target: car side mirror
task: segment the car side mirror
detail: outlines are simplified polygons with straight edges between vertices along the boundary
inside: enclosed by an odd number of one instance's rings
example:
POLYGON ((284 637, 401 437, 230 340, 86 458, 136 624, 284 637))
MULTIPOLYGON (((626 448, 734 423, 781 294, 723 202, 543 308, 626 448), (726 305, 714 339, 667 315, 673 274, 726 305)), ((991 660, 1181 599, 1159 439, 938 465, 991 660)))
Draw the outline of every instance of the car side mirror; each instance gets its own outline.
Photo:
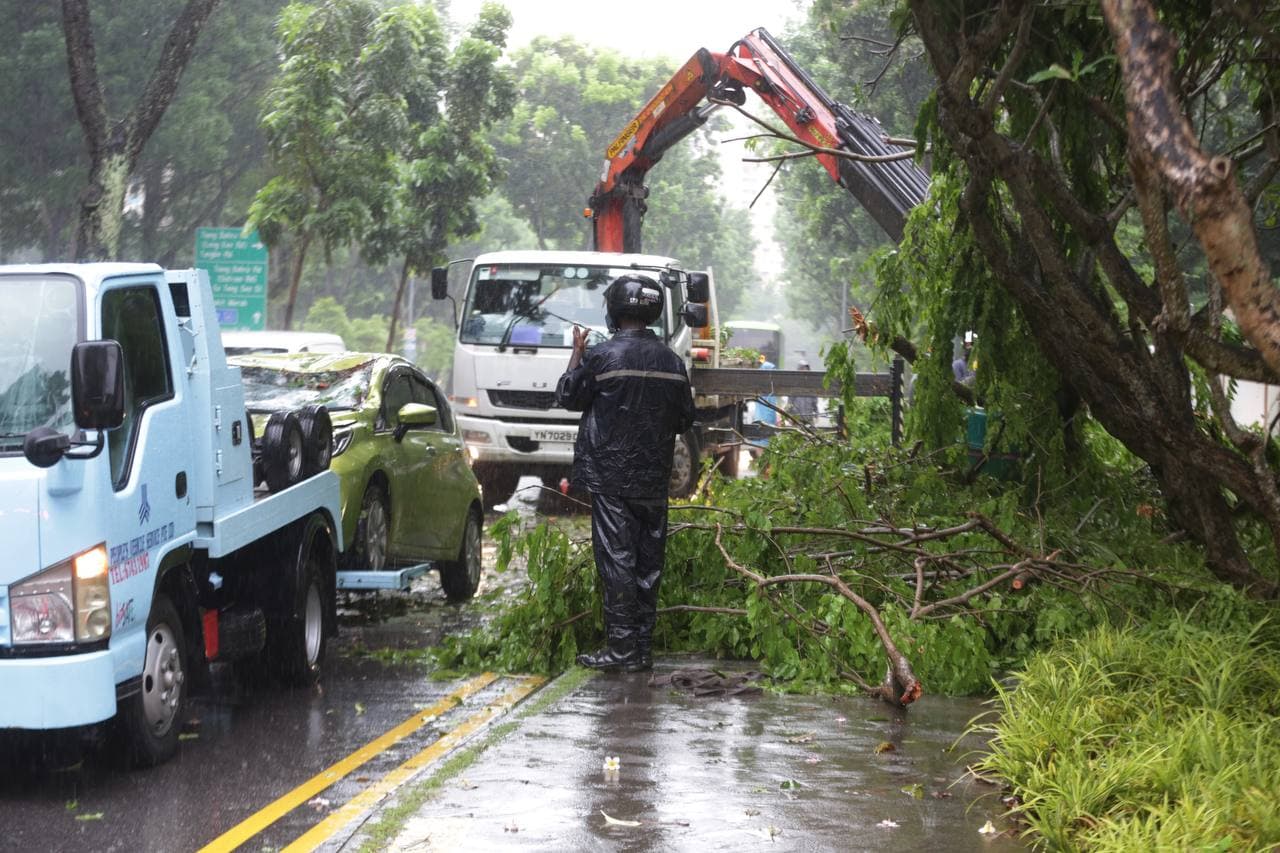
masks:
POLYGON ((433 300, 441 300, 448 297, 448 267, 434 267, 431 272, 431 291, 433 300))
POLYGON ((705 303, 710 300, 710 278, 705 272, 689 272, 686 289, 688 302, 705 303))
POLYGON ((399 425, 395 436, 397 441, 401 441, 410 428, 417 427, 427 427, 435 425, 439 419, 438 411, 434 406, 418 403, 407 403, 398 410, 399 425))
POLYGON ((82 429, 108 430, 120 426, 124 418, 124 362, 122 348, 115 339, 78 342, 73 348, 71 356, 71 382, 75 424, 82 429))
POLYGON ((680 315, 687 325, 694 328, 706 326, 708 322, 708 315, 707 306, 703 304, 692 303, 688 303, 680 310, 680 315))

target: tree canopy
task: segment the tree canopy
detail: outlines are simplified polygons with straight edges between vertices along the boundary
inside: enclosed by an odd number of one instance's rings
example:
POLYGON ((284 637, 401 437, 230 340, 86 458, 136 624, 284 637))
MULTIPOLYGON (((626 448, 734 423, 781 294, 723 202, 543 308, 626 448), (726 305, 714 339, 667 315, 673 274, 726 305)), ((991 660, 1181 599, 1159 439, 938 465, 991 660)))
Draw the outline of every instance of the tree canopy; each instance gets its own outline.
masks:
POLYGON ((476 228, 471 203, 488 190, 492 155, 482 135, 487 123, 507 110, 509 98, 503 76, 494 69, 510 20, 504 10, 486 6, 474 30, 449 54, 445 31, 433 7, 410 3, 389 6, 370 0, 343 0, 322 5, 292 4, 280 16, 279 33, 284 57, 279 78, 266 95, 262 123, 278 173, 259 191, 250 209, 250 219, 269 246, 278 243, 287 231, 295 235, 294 264, 283 318, 288 329, 308 247, 317 240, 327 252, 349 242, 364 245, 374 259, 405 256, 404 272, 429 266, 452 235, 476 228))
POLYGON ((1104 4, 1107 20, 1090 6, 1043 6, 1012 0, 995 5, 912 0, 897 10, 898 45, 921 44, 938 83, 918 122, 919 144, 929 146, 934 177, 930 201, 915 213, 902 249, 881 259, 876 318, 883 344, 925 325, 923 378, 917 391, 917 429, 937 440, 953 441, 959 417, 946 366, 953 338, 966 328, 978 331, 978 396, 1002 414, 1004 439, 1057 463, 1045 470, 1068 471, 1076 445, 1071 426, 1088 412, 1146 465, 1164 495, 1171 522, 1205 547, 1216 576, 1265 597, 1277 594, 1274 566, 1280 527, 1275 441, 1234 423, 1226 394, 1233 380, 1278 381, 1273 362, 1274 243, 1257 239, 1258 229, 1274 223, 1280 135, 1275 119, 1280 80, 1276 33, 1280 12, 1243 4, 1175 4, 1157 13, 1139 1, 1104 4))

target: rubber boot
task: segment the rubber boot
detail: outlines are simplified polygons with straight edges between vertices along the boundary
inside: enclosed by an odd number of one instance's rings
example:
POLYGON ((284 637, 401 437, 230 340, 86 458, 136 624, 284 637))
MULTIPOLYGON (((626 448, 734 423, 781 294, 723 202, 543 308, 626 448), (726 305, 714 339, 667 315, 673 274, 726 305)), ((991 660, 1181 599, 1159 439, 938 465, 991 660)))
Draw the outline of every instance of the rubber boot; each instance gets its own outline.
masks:
POLYGON ((622 666, 622 671, 630 673, 643 672, 651 670, 653 666, 651 649, 652 645, 652 629, 642 629, 636 639, 636 652, 633 659, 622 666))
POLYGON ((604 615, 604 631, 606 639, 606 645, 596 651, 577 655, 575 660, 578 665, 597 670, 612 670, 619 669, 634 656, 629 650, 620 646, 615 639, 618 632, 610 621, 607 609, 604 615))

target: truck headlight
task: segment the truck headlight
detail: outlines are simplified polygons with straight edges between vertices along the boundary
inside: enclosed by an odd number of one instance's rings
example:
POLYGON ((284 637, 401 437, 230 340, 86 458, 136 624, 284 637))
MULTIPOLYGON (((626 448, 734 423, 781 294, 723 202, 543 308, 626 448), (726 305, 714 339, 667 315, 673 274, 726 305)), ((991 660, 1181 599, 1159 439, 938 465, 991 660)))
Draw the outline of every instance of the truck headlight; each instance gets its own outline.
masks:
POLYGON ((105 544, 100 544, 12 586, 10 592, 12 639, 15 644, 63 643, 106 639, 111 633, 111 619, 107 553, 105 544))

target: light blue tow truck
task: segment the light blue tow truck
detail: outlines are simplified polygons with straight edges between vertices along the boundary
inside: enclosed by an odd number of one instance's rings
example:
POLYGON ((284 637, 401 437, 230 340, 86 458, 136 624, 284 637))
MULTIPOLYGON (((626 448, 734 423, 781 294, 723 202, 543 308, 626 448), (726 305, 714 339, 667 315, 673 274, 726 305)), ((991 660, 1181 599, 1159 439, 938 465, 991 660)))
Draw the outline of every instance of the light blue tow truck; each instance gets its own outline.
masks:
POLYGON ((0 729, 52 729, 108 722, 138 765, 158 764, 175 752, 186 698, 208 678, 211 663, 251 659, 273 669, 286 683, 308 684, 318 677, 327 639, 335 630, 336 556, 342 549, 338 477, 327 470, 332 436, 326 413, 282 413, 256 439, 247 417, 239 371, 226 363, 207 274, 198 270, 167 271, 155 265, 114 263, 0 267, 0 722, 0 729))

